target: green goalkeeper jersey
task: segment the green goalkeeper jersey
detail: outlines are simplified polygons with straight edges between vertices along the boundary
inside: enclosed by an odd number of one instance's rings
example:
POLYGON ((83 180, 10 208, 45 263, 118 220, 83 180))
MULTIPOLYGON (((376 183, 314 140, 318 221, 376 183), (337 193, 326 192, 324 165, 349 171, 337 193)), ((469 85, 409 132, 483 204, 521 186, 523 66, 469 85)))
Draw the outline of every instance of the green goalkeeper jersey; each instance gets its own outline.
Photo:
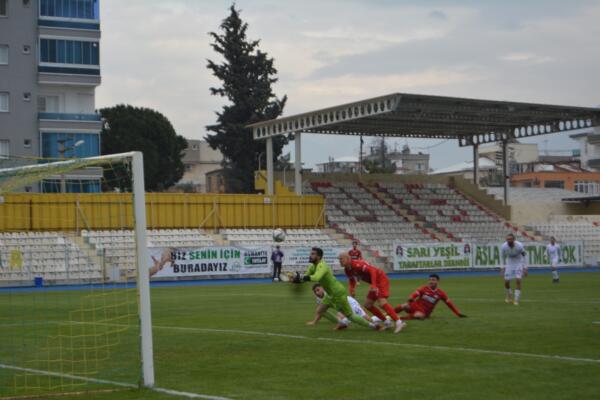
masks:
POLYGON ((311 282, 319 282, 323 288, 331 297, 346 296, 346 292, 345 288, 335 277, 330 267, 326 264, 324 260, 321 260, 317 265, 311 264, 306 273, 310 278, 311 282))

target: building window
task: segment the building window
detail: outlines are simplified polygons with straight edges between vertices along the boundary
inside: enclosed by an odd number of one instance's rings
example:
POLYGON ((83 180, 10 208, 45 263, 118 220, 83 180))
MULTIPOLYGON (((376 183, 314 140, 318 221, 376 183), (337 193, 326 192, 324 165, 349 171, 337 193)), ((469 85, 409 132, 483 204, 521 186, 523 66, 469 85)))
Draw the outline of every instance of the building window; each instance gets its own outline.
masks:
POLYGON ((59 96, 38 96, 38 112, 57 113, 59 112, 59 96))
POLYGON ((99 9, 97 0, 40 0, 40 16, 65 18, 88 19, 99 20, 99 9))
POLYGON ((9 93, 7 92, 0 92, 0 112, 8 112, 9 110, 9 93))
POLYGON ((88 134, 82 133, 77 133, 43 132, 41 139, 41 156, 44 158, 79 158, 97 156, 100 154, 100 135, 92 133, 88 134), (82 142, 77 146, 74 145, 79 142, 82 142))
POLYGON ((0 65, 7 65, 8 63, 8 58, 9 54, 8 52, 9 48, 8 45, 0 44, 0 65))
POLYGON ((547 188, 557 188, 564 189, 564 181, 550 180, 544 182, 544 187, 547 188))
POLYGON ((31 139, 24 139, 24 147, 27 148, 31 148, 31 143, 32 145, 31 139))
POLYGON ((10 152, 10 144, 9 140, 0 140, 0 159, 5 159, 9 158, 10 152))
POLYGON ((30 0, 22 0, 23 6, 28 8, 30 5, 30 0))
POLYGON ((31 46, 27 45, 23 45, 23 51, 22 49, 23 54, 30 54, 31 52, 31 46))
POLYGON ((0 17, 7 17, 8 15, 8 1, 6 0, 0 0, 0 17))
POLYGON ((23 94, 23 101, 30 102, 31 100, 31 94, 30 92, 26 92, 24 93, 23 94))
POLYGON ((99 42, 66 40, 46 39, 42 38, 40 41, 40 61, 44 63, 74 64, 85 65, 99 65, 99 42))
POLYGON ((574 187, 575 191, 591 195, 596 195, 600 194, 600 183, 595 181, 575 181, 574 183, 574 187))

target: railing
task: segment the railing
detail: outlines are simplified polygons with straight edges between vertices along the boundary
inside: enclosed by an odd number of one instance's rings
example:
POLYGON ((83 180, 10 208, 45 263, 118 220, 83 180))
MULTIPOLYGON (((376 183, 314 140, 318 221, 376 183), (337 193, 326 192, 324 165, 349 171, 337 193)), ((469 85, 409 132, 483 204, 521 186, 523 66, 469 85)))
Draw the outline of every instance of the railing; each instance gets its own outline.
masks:
POLYGON ((49 120, 72 121, 87 121, 98 122, 102 120, 100 114, 85 114, 63 113, 58 113, 40 112, 37 117, 41 120, 49 120))

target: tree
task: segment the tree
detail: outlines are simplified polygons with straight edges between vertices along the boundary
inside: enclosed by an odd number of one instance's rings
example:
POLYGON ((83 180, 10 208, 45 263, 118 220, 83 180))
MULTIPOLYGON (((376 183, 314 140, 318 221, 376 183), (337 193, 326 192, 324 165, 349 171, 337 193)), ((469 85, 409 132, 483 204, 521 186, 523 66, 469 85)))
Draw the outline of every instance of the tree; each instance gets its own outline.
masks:
POLYGON ((370 174, 395 173, 397 168, 395 163, 389 159, 389 149, 385 142, 385 140, 382 136, 381 138, 376 138, 372 141, 369 156, 363 160, 363 168, 370 174))
POLYGON ((392 162, 388 162, 385 166, 381 166, 380 162, 372 160, 364 160, 363 165, 364 169, 370 174, 392 174, 396 172, 396 164, 392 162))
MULTIPOLYGON (((132 151, 142 151, 144 158, 145 189, 152 191, 161 191, 167 189, 181 179, 185 170, 182 160, 183 152, 187 146, 187 140, 181 136, 177 135, 169 120, 161 113, 152 109, 135 107, 128 105, 118 105, 113 107, 100 109, 100 113, 105 120, 102 135, 102 154, 111 154, 132 151)), ((112 189, 131 190, 131 183, 128 178, 129 172, 118 169, 114 169, 105 176, 108 188, 112 189)))
MULTIPOLYGON (((265 53, 259 50, 259 40, 251 41, 245 36, 249 25, 241 20, 239 11, 232 4, 229 16, 223 20, 220 26, 221 33, 210 32, 214 42, 210 45, 224 60, 218 64, 208 59, 207 67, 222 83, 222 87, 210 88, 211 94, 226 98, 229 102, 220 112, 216 112, 217 124, 207 126, 208 131, 215 132, 206 138, 211 148, 220 150, 224 157, 223 165, 227 192, 254 193, 254 171, 258 168, 259 160, 265 151, 264 141, 253 141, 251 129, 244 128, 246 125, 262 120, 273 119, 281 115, 288 97, 277 98, 273 92, 272 85, 277 81, 274 60, 265 53)), ((273 161, 277 160, 284 145, 288 143, 288 137, 277 136, 273 138, 273 161)))

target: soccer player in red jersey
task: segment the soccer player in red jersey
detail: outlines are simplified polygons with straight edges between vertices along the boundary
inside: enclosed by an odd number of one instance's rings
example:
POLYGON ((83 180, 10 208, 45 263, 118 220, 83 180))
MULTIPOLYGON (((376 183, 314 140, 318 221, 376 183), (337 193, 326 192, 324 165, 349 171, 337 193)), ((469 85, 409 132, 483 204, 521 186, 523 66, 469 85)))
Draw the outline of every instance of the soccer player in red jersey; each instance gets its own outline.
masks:
POLYGON ((370 289, 364 304, 365 308, 382 321, 386 321, 386 317, 375 304, 376 301, 396 323, 394 333, 398 333, 405 327, 405 323, 400 319, 392 306, 386 301, 389 296, 390 283, 385 272, 369 264, 363 260, 352 260, 348 253, 340 253, 339 260, 349 280, 349 293, 354 298, 356 285, 358 280, 364 281, 370 284, 370 289))
POLYGON ((362 253, 358 248, 358 240, 357 242, 356 240, 352 242, 352 249, 348 251, 348 253, 351 259, 354 260, 360 260, 364 257, 362 257, 362 253))
POLYGON ((421 320, 429 318, 437 303, 441 300, 449 307, 456 316, 463 318, 468 317, 461 313, 448 297, 445 292, 438 287, 438 285, 440 278, 437 274, 431 274, 429 277, 428 285, 421 286, 413 293, 411 295, 407 303, 395 307, 395 311, 399 313, 403 311, 407 313, 407 316, 401 316, 401 319, 405 320, 412 319, 421 319, 421 320))

